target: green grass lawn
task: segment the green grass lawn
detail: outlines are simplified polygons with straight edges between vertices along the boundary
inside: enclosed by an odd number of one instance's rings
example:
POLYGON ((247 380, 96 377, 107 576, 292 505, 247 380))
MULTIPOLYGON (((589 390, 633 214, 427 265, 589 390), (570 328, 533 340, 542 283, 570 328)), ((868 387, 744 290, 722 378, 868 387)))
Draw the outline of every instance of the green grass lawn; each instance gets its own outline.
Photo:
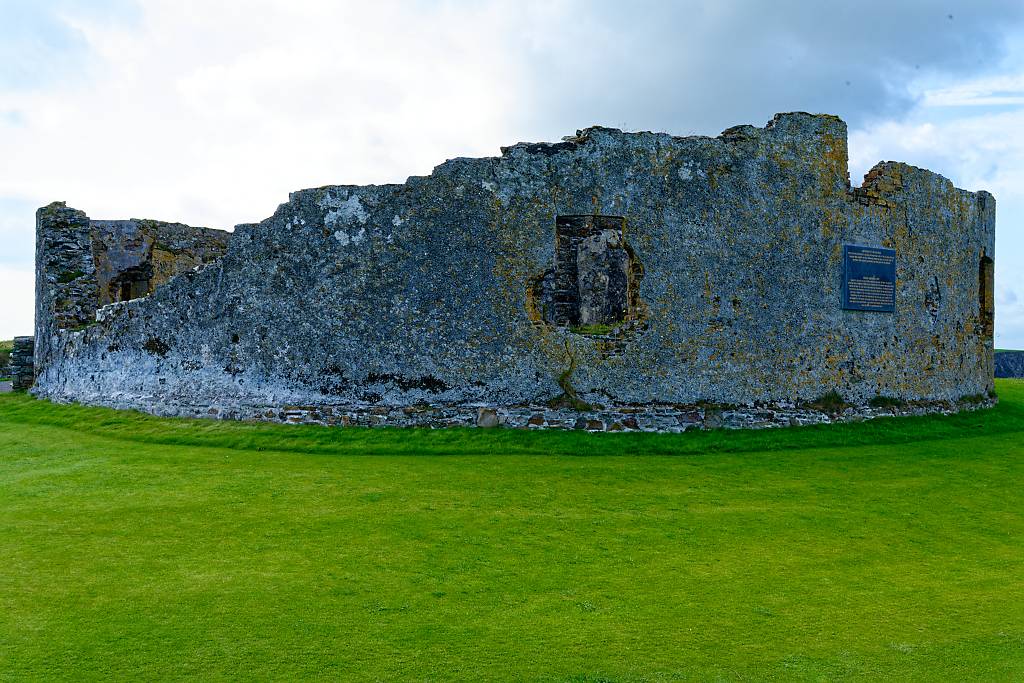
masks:
POLYGON ((993 410, 942 417, 890 419, 839 427, 668 435, 459 430, 330 429, 158 419, 131 413, 50 404, 17 395, 0 395, 0 679, 229 679, 641 681, 704 680, 1021 680, 1024 676, 1024 381, 998 381, 1001 404, 993 410))

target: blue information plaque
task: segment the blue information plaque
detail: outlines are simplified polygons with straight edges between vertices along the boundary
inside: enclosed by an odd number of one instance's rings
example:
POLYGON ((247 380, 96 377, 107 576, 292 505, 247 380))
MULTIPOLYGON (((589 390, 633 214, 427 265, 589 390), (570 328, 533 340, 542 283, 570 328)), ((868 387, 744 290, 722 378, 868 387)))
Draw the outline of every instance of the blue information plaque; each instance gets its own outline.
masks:
POLYGON ((895 250, 883 248, 853 245, 843 245, 843 254, 844 268, 843 272, 842 307, 848 310, 887 312, 895 312, 895 295, 896 275, 895 250))

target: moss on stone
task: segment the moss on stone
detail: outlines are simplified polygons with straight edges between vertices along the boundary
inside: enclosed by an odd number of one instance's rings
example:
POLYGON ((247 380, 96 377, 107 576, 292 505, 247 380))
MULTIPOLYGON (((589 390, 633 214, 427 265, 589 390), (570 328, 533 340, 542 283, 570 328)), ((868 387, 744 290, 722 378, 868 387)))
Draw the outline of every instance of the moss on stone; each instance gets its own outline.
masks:
POLYGON ((879 395, 869 400, 869 406, 876 408, 893 408, 902 406, 905 402, 901 399, 889 396, 885 396, 879 395))
POLYGON ((144 350, 150 353, 161 357, 165 357, 170 349, 169 345, 162 340, 156 337, 149 337, 142 347, 144 350))
POLYGON ((591 324, 572 327, 569 328, 570 331, 577 334, 595 336, 612 334, 614 330, 613 326, 605 324, 591 324))
POLYGON ((839 413, 846 409, 849 405, 839 392, 834 389, 817 398, 808 405, 823 412, 834 414, 839 413))

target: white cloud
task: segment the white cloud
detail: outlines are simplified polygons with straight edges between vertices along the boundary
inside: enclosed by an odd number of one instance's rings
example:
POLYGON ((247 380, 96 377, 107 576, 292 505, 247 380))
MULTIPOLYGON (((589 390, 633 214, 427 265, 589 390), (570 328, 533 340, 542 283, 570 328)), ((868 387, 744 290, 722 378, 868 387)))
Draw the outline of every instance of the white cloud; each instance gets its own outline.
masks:
POLYGON ((999 283, 996 301, 996 348, 1002 348, 1024 350, 1024 274, 1017 269, 1009 269, 1004 276, 1004 281, 999 283))
POLYGON ((34 300, 32 296, 11 295, 34 291, 34 274, 31 267, 11 267, 0 264, 0 291, 3 301, 3 309, 0 315, 0 340, 8 340, 16 336, 32 335, 34 331, 34 300))
POLYGON ((1002 74, 970 80, 946 86, 923 90, 921 104, 926 107, 985 107, 1024 104, 1024 74, 1002 74))
POLYGON ((500 49, 505 10, 434 12, 392 1, 353 5, 293 2, 204 3, 193 12, 183 11, 181 1, 148 2, 138 25, 127 27, 77 20, 76 27, 101 56, 105 71, 82 80, 80 85, 37 92, 10 92, 0 95, 0 110, 25 112, 20 129, 0 128, 5 157, 18 162, 0 165, 0 186, 8 195, 62 199, 96 217, 158 217, 223 227, 264 218, 294 189, 333 183, 402 182, 409 173, 425 173, 449 156, 494 154, 506 137, 509 113, 530 103, 514 99, 523 89, 513 58, 500 49))

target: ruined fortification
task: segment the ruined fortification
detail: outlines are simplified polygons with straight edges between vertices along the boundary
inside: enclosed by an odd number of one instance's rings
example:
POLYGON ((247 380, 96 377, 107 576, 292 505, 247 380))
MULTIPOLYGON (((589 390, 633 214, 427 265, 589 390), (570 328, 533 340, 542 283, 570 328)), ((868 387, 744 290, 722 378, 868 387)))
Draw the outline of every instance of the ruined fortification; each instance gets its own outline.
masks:
POLYGON ((1006 378, 1024 378, 1024 352, 1018 351, 1005 351, 996 354, 994 372, 995 377, 1006 378))
POLYGON ((36 388, 39 396, 164 414, 345 424, 491 424, 673 430, 695 426, 788 424, 828 420, 821 408, 851 404, 850 416, 901 410, 954 409, 965 395, 976 401, 992 392, 994 201, 989 193, 960 191, 938 174, 899 163, 882 162, 855 188, 848 182, 846 125, 835 116, 781 114, 763 128, 738 126, 713 139, 590 128, 554 144, 516 144, 495 158, 451 160, 401 185, 323 187, 296 192, 262 223, 237 226, 233 234, 153 221, 91 221, 83 213, 56 203, 37 212, 36 388))

